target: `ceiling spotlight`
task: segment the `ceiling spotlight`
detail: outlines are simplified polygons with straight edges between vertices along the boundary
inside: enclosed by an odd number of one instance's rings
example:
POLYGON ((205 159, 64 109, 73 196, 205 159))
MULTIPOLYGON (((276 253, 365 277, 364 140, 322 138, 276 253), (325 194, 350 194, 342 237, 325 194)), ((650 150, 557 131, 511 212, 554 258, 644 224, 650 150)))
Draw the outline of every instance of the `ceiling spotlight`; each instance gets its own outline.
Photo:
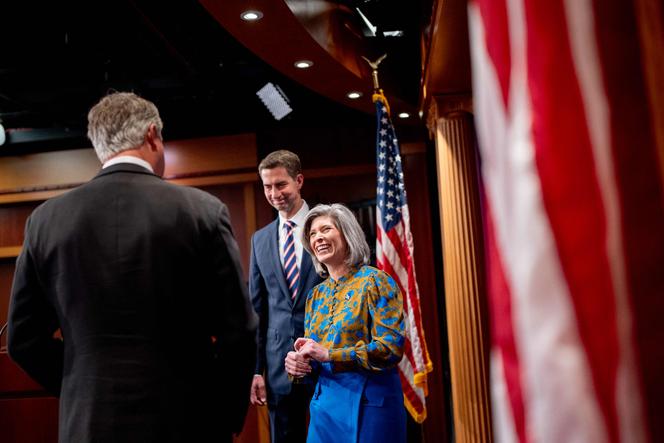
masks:
POLYGON ((306 60, 299 60, 294 63, 294 66, 300 69, 306 69, 312 66, 313 66, 314 63, 312 61, 306 60))
POLYGON ((406 112, 402 112, 398 114, 398 117, 402 119, 405 119, 410 117, 410 114, 406 112))
POLYGON ((288 99, 280 88, 271 83, 268 83, 260 89, 256 94, 276 120, 280 120, 293 111, 288 102, 288 99))
POLYGON ((257 10, 246 10, 248 11, 244 11, 241 15, 241 18, 246 21, 256 21, 262 18, 263 17, 263 13, 257 10))
POLYGON ((352 91, 347 94, 347 97, 350 99, 357 99, 361 97, 362 95, 362 93, 356 91, 352 91))

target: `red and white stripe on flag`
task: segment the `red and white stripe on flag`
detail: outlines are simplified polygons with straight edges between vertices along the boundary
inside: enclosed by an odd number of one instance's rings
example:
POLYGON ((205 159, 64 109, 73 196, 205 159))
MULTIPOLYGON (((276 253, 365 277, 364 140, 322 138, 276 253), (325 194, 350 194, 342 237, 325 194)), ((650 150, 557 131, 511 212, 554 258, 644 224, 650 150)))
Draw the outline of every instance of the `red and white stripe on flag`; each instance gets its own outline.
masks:
POLYGON ((664 294, 662 267, 664 246, 662 185, 644 85, 628 69, 639 71, 639 49, 629 45, 636 33, 631 1, 573 0, 474 0, 469 3, 469 16, 475 117, 482 161, 492 334, 491 379, 495 437, 499 442, 646 442, 651 438, 647 424, 638 333, 639 302, 664 294))
MULTIPOLYGON (((402 221, 386 233, 379 224, 378 226, 376 248, 377 266, 392 276, 400 287, 404 301, 404 313, 406 328, 404 355, 399 365, 399 371, 404 394, 404 404, 415 421, 421 423, 427 418, 425 398, 428 394, 427 375, 433 368, 426 345, 422 324, 419 300, 419 293, 412 254, 413 248, 409 225, 402 221)), ((408 218, 408 205, 402 207, 402 215, 404 219, 408 218)), ((377 219, 381 219, 380 208, 377 208, 377 219)))
POLYGON ((422 323, 419 292, 416 277, 413 253, 414 249, 410 226, 410 219, 398 141, 389 114, 387 102, 384 96, 377 93, 374 97, 377 113, 377 205, 376 222, 377 226, 376 253, 377 266, 392 276, 399 286, 403 297, 404 314, 406 328, 404 354, 399 366, 399 371, 404 394, 404 404, 415 421, 422 423, 426 417, 427 375, 433 368, 426 345, 422 323))

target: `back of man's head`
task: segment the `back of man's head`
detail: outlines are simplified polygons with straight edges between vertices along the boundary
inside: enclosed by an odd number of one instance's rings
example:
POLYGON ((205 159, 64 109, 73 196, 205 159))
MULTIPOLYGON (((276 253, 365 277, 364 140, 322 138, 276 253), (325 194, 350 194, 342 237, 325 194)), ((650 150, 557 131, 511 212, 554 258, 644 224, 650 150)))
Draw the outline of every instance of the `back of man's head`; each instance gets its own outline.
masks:
POLYGON ((272 152, 261 161, 258 167, 259 175, 263 169, 273 169, 278 167, 282 167, 286 170, 290 177, 294 179, 302 172, 300 160, 296 154, 287 150, 279 150, 272 152))
POLYGON ((101 99, 88 113, 88 137, 91 141, 98 157, 102 163, 120 152, 136 148, 143 144, 145 135, 150 125, 154 124, 160 137, 163 125, 156 106, 151 102, 140 97, 133 93, 121 92, 114 92, 101 99))

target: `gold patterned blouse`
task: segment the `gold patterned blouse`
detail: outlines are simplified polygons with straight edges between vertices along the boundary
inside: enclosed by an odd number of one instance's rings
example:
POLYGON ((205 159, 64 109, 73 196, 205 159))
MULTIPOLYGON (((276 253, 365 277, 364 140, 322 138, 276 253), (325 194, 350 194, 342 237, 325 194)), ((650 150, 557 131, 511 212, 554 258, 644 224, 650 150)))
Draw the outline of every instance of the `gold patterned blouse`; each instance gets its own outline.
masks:
POLYGON ((397 365, 402 358, 404 343, 404 323, 402 295, 397 284, 387 273, 370 266, 362 266, 361 268, 353 267, 347 274, 335 281, 330 277, 310 291, 306 300, 305 335, 327 348, 335 371, 363 368, 372 371, 379 371, 389 369, 397 365))

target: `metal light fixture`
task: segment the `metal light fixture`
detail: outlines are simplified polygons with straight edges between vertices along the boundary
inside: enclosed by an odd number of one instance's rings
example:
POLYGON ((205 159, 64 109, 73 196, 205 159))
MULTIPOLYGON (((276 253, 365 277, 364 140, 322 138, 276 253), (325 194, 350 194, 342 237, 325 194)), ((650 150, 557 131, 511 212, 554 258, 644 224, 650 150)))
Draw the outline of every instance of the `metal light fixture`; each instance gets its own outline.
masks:
POLYGON ((276 120, 280 120, 293 111, 289 104, 287 97, 279 87, 269 82, 259 90, 256 94, 276 120))
POLYGON ((6 138, 5 129, 3 125, 2 126, 2 122, 0 119, 0 146, 4 145, 6 138))

